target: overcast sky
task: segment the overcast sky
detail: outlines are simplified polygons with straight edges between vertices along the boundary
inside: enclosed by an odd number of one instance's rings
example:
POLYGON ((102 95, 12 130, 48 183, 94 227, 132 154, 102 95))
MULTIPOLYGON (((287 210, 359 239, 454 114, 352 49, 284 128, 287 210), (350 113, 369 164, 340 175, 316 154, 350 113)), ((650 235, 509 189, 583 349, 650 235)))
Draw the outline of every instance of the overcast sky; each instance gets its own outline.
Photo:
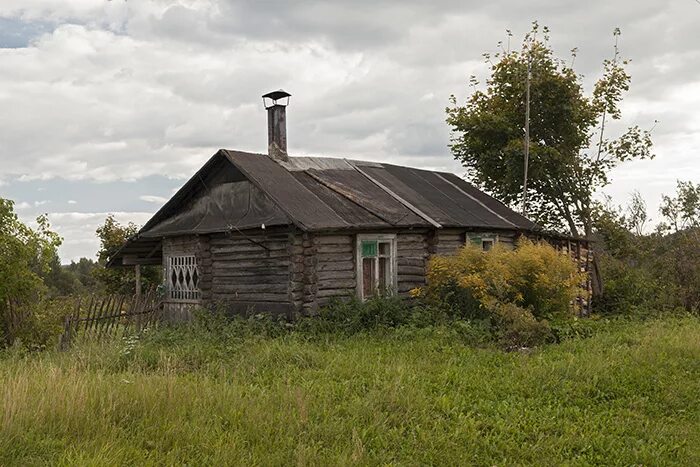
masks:
POLYGON ((673 192, 676 179, 700 181, 700 3, 694 0, 492 1, 417 1, 347 0, 339 1, 131 0, 1 0, 0 15, 0 196, 13 199, 23 220, 46 212, 65 242, 60 251, 63 262, 83 256, 94 257, 98 245, 93 231, 109 212, 142 225, 218 148, 266 151, 266 116, 259 96, 280 87, 294 94, 288 112, 289 151, 293 155, 343 156, 465 173, 448 152, 449 134, 444 111, 451 93, 463 101, 468 94, 467 78, 473 73, 484 79, 487 71, 480 54, 495 50, 509 28, 518 41, 534 19, 550 27, 553 47, 563 57, 575 46, 579 49, 576 66, 588 89, 599 75, 601 61, 611 55, 613 28, 621 27, 621 53, 631 60, 632 87, 623 104, 623 124, 650 128, 654 121, 655 160, 629 163, 616 170, 606 192, 622 205, 634 190, 642 192, 656 221, 660 194, 673 192))

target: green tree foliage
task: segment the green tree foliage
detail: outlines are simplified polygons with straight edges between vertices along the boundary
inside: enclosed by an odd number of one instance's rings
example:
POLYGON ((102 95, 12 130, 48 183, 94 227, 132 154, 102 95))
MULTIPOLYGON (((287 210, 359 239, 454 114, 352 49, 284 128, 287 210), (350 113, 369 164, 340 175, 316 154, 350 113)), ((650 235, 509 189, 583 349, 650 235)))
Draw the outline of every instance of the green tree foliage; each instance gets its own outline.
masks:
POLYGON ((679 181, 677 183, 677 191, 674 197, 663 195, 660 210, 664 220, 659 227, 659 231, 667 231, 678 232, 685 229, 700 228, 700 184, 696 185, 689 181, 679 181))
POLYGON ((61 321, 51 311, 41 305, 47 289, 43 278, 50 273, 51 264, 58 258, 56 251, 61 242, 60 237, 51 230, 47 217, 43 215, 36 218, 37 228, 32 228, 20 221, 14 210, 13 201, 0 198, 0 338, 5 346, 11 344, 19 337, 32 348, 43 348, 52 334, 52 329, 61 321))
POLYGON ((660 210, 664 220, 657 229, 660 232, 668 232, 658 244, 654 252, 655 267, 661 278, 675 285, 675 293, 684 308, 690 312, 700 313, 700 184, 694 184, 689 181, 678 181, 676 195, 672 196, 663 195, 660 210))
MULTIPOLYGON (((95 277, 107 292, 129 294, 134 292, 135 282, 135 274, 132 267, 118 268, 108 268, 104 267, 109 260, 124 244, 127 240, 138 232, 138 228, 132 221, 125 225, 120 224, 111 214, 105 220, 104 224, 97 228, 96 233, 101 242, 100 249, 97 254, 100 266, 95 271, 95 277)), ((159 267, 141 267, 141 280, 142 290, 157 286, 161 281, 161 272, 159 267)))
POLYGON ((50 269, 48 273, 44 278, 45 283, 49 288, 50 295, 54 297, 81 294, 99 293, 103 292, 101 284, 96 281, 95 272, 100 266, 96 261, 86 258, 80 258, 77 262, 73 261, 67 265, 62 265, 57 255, 50 263, 50 269))
POLYGON ((700 214, 700 185, 679 181, 676 194, 672 196, 663 195, 660 211, 663 220, 653 233, 645 234, 642 226, 648 218, 644 201, 635 193, 627 209, 612 206, 610 202, 599 204, 595 212, 594 221, 601 266, 606 282, 606 294, 598 299, 595 307, 599 312, 631 314, 660 312, 681 308, 694 313, 700 312, 700 214))
POLYGON ((29 301, 38 297, 45 288, 42 277, 49 273, 51 263, 57 258, 57 249, 61 242, 61 238, 51 230, 47 216, 43 215, 36 218, 37 228, 32 228, 20 221, 14 210, 14 202, 0 197, 0 307, 4 307, 9 300, 17 302, 29 301))
MULTIPOLYGON (((487 62, 491 64, 491 73, 484 90, 475 90, 464 105, 459 105, 455 97, 451 98, 452 106, 447 108, 447 121, 453 131, 451 148, 454 156, 468 168, 471 180, 513 207, 522 201, 524 140, 525 100, 528 62, 531 66, 530 163, 528 189, 528 213, 543 226, 558 229, 564 227, 573 235, 591 235, 595 192, 609 183, 610 169, 625 161, 652 157, 650 132, 634 126, 615 138, 608 138, 605 126, 612 120, 621 120, 620 103, 625 92, 629 89, 630 77, 625 68, 629 61, 620 58, 617 45, 620 32, 615 30, 615 44, 613 58, 604 61, 602 77, 597 81, 590 97, 584 93, 580 77, 573 68, 574 49, 571 63, 556 58, 549 44, 549 31, 534 23, 520 50, 503 50, 495 55, 485 54, 487 62)), ((479 85, 472 77, 472 85, 479 85)))

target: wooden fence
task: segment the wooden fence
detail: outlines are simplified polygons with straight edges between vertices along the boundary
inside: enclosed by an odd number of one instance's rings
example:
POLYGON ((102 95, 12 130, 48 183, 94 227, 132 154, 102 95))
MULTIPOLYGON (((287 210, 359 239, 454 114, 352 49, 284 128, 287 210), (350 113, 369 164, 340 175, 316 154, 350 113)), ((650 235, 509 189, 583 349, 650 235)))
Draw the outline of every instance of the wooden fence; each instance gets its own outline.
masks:
POLYGON ((67 349, 76 338, 102 339, 110 336, 123 335, 131 331, 138 332, 145 328, 156 324, 162 316, 162 304, 155 291, 151 291, 139 296, 112 295, 103 297, 78 298, 73 314, 65 318, 63 333, 59 336, 59 349, 67 349))
POLYGON ((1 347, 3 343, 9 345, 13 343, 18 330, 19 330, 24 322, 30 316, 30 311, 25 308, 20 306, 15 300, 7 299, 4 304, 0 303, 0 326, 4 332, 0 346, 1 347))

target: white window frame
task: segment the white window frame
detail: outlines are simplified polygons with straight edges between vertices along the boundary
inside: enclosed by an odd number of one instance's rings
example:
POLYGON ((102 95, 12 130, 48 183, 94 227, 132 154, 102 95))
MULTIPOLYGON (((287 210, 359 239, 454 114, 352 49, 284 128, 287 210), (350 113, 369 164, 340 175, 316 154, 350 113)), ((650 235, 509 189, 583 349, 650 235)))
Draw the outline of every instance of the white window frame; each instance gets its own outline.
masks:
POLYGON ((478 232, 471 234, 468 231, 465 236, 465 244, 478 244, 483 251, 488 251, 483 248, 485 242, 491 242, 492 245, 491 248, 495 247, 498 242, 499 244, 499 235, 497 234, 486 233, 483 235, 478 235, 478 232))
MULTIPOLYGON (((390 244, 389 265, 389 270, 390 282, 388 291, 389 295, 395 295, 398 287, 397 248, 396 234, 358 234, 356 237, 356 292, 359 299, 363 301, 371 297, 363 297, 364 286, 363 282, 364 278, 362 260, 362 241, 368 241, 388 242, 390 244)), ((379 272, 378 274, 379 261, 375 261, 375 277, 378 283, 379 272)), ((379 248, 377 252, 377 257, 379 257, 379 248)))
POLYGON ((495 245, 497 240, 492 237, 481 237, 481 245, 482 251, 490 251, 495 245), (492 245, 491 246, 488 250, 484 247, 485 243, 489 243, 492 245))
POLYGON ((198 286, 201 281, 202 277, 197 264, 197 259, 195 255, 189 254, 187 255, 174 255, 166 257, 166 270, 165 281, 168 300, 173 302, 190 303, 198 302, 201 297, 201 292, 198 286), (181 272, 185 278, 189 272, 191 279, 196 272, 197 278, 197 284, 184 283, 174 287, 171 279, 173 272, 178 276, 181 272))

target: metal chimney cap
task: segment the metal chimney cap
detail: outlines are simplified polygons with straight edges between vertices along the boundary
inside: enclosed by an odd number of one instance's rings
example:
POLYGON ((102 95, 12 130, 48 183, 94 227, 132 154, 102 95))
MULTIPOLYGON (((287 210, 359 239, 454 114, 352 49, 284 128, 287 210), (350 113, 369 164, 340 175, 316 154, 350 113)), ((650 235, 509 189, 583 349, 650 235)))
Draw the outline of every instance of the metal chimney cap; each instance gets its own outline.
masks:
POLYGON ((285 97, 289 97, 292 95, 281 89, 278 90, 274 91, 273 91, 263 95, 262 97, 265 98, 269 98, 273 100, 278 100, 285 97))
POLYGON ((266 108, 277 105, 281 105, 285 106, 288 105, 289 101, 290 94, 280 88, 279 90, 273 91, 263 95, 262 98, 266 108), (285 98, 288 100, 283 104, 277 102, 280 100, 285 98), (272 104, 268 106, 265 99, 270 99, 272 102, 272 104))

